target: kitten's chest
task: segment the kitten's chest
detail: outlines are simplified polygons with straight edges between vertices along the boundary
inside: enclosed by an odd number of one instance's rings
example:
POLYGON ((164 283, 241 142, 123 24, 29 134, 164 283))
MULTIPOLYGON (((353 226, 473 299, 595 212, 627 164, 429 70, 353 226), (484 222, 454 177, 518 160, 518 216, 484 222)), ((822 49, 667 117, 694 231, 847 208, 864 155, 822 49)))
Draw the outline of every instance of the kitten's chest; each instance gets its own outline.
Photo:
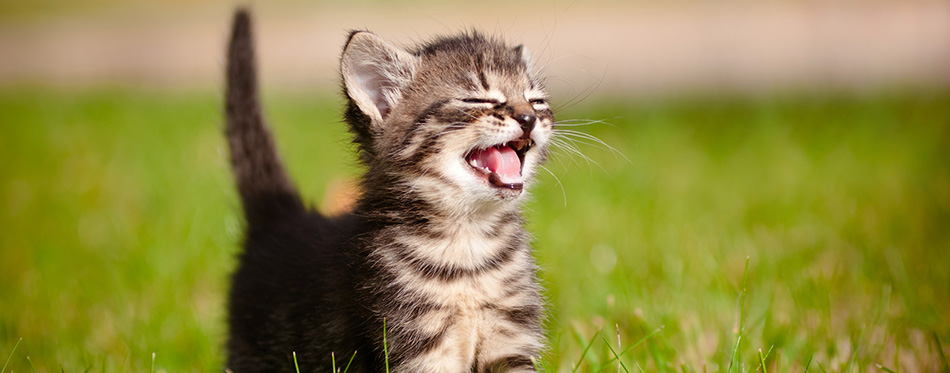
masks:
POLYGON ((536 339, 533 334, 521 330, 536 324, 534 319, 522 324, 517 319, 523 310, 541 303, 534 277, 534 266, 527 243, 526 234, 518 223, 487 229, 459 228, 447 234, 403 234, 379 251, 380 255, 375 258, 389 274, 378 289, 384 295, 377 300, 378 310, 405 339, 407 346, 425 346, 412 353, 419 365, 410 371, 440 371, 455 372, 460 367, 471 367, 478 361, 490 361, 492 351, 502 351, 499 340, 516 344, 536 339))
MULTIPOLYGON (((503 338, 496 333, 504 322, 503 313, 498 312, 500 306, 507 308, 524 303, 529 297, 519 291, 519 282, 527 260, 527 249, 508 239, 475 236, 451 241, 431 242, 429 246, 419 246, 416 250, 429 253, 430 265, 421 265, 414 268, 407 284, 409 292, 421 295, 421 299, 435 306, 407 324, 416 326, 426 336, 438 335, 441 340, 432 352, 450 367, 471 367, 486 342, 503 338)), ((440 368, 432 371, 451 371, 440 368)))
POLYGON ((405 250, 401 276, 404 282, 412 291, 421 293, 430 301, 443 306, 461 309, 478 309, 502 296, 506 291, 512 276, 530 260, 527 256, 527 246, 515 234, 491 235, 479 230, 461 229, 451 235, 437 236, 408 236, 403 239, 405 250))

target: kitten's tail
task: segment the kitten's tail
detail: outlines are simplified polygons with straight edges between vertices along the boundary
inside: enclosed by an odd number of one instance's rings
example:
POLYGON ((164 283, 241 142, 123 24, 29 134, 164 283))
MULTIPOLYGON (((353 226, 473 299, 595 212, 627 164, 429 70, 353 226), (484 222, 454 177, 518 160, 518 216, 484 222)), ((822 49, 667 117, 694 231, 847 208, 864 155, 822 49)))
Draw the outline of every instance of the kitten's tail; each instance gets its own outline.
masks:
POLYGON ((304 206, 297 192, 285 172, 276 150, 270 131, 263 119, 259 100, 251 22, 247 9, 240 9, 235 13, 227 60, 226 116, 227 124, 226 133, 230 149, 231 161, 248 225, 254 226, 304 212, 304 206))

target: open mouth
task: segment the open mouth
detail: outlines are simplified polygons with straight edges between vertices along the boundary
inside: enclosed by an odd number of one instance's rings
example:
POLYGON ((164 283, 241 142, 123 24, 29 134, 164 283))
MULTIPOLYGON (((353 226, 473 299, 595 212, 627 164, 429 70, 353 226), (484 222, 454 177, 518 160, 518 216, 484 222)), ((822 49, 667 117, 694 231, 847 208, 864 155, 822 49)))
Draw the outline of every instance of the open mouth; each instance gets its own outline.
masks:
POLYGON ((467 162, 477 174, 485 176, 490 184, 498 188, 517 190, 523 190, 524 180, 522 173, 525 154, 535 144, 530 138, 511 141, 483 149, 475 149, 466 156, 467 162))

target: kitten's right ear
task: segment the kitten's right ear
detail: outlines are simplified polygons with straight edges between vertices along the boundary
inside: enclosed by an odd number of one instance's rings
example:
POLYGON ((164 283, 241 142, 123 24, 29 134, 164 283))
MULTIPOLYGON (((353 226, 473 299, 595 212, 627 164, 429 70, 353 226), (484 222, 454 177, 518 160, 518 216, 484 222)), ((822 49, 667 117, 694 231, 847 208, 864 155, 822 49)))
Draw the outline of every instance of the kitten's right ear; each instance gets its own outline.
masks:
POLYGON ((389 113, 398 103, 402 96, 402 90, 410 83, 418 64, 418 58, 410 53, 389 43, 372 33, 364 31, 353 31, 344 49, 341 61, 341 70, 347 94, 373 123, 378 123, 386 119, 389 113))

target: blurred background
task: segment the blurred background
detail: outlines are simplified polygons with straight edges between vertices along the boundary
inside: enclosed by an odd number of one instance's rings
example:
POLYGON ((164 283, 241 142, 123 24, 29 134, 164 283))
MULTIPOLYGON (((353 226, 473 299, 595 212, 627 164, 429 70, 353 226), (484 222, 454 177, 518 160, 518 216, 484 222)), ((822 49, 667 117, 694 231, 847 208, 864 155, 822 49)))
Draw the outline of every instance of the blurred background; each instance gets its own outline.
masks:
POLYGON ((342 121, 337 62, 348 29, 367 29, 399 44, 415 44, 436 36, 474 28, 526 46, 547 81, 564 139, 526 208, 548 299, 550 348, 540 363, 547 371, 805 371, 948 371, 950 335, 950 89, 950 2, 943 0, 605 1, 443 2, 423 0, 383 1, 114 1, 0 0, 0 360, 8 371, 210 371, 222 369, 226 291, 241 237, 241 219, 221 133, 224 48, 233 9, 241 3, 253 9, 265 106, 287 166, 305 196, 318 209, 329 210, 360 171, 342 121))
MULTIPOLYGON (((271 87, 305 89, 337 87, 337 51, 348 29, 368 29, 401 43, 417 43, 435 35, 476 28, 528 46, 550 77, 552 87, 559 95, 596 86, 595 93, 652 95, 702 91, 717 93, 809 89, 861 90, 913 86, 944 86, 950 79, 950 5, 940 0, 884 1, 629 1, 537 1, 517 2, 489 1, 472 4, 417 0, 389 2, 288 1, 248 3, 256 12, 264 75, 271 87)), ((142 1, 131 4, 120 1, 96 0, 83 2, 45 1, 5 1, 0 47, 4 62, 0 68, 0 82, 78 87, 111 84, 127 86, 207 88, 220 86, 221 45, 234 3, 221 1, 142 1)))

